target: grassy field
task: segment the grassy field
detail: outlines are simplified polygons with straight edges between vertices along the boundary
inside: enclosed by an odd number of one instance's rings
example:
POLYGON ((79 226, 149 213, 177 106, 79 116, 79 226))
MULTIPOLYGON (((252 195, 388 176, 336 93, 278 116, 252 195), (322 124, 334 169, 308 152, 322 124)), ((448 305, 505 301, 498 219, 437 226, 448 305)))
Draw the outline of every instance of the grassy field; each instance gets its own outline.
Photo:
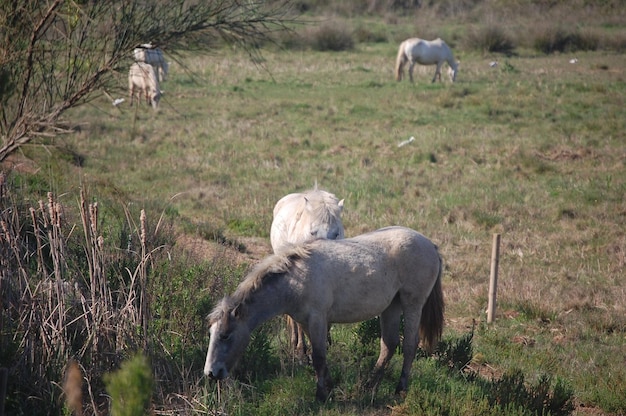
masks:
MULTIPOLYGON (((345 200, 344 221, 347 237, 395 223, 419 230, 438 244, 445 263, 446 328, 443 336, 453 340, 474 330, 473 357, 467 368, 489 381, 519 370, 532 385, 545 374, 565 382, 573 390, 577 414, 626 414, 626 284, 623 279, 626 263, 626 178, 625 55, 606 51, 545 55, 526 49, 511 57, 453 49, 461 63, 456 83, 430 83, 434 67, 416 67, 415 84, 394 81, 395 42, 358 43, 354 50, 341 52, 263 50, 260 64, 238 50, 218 50, 212 56, 186 57, 172 63, 158 114, 147 106, 114 108, 104 97, 73 112, 68 118, 84 122, 78 133, 54 139, 55 149, 37 145, 24 148, 37 178, 23 183, 23 192, 53 191, 65 205, 74 205, 81 186, 113 217, 125 210, 147 209, 155 219, 162 213, 172 225, 171 255, 184 258, 185 270, 200 266, 204 287, 212 287, 206 265, 231 250, 206 238, 212 231, 240 244, 235 260, 229 260, 235 277, 240 278, 247 266, 270 252, 269 233, 273 204, 285 194, 310 188, 316 183, 345 200), (485 320, 492 237, 494 232, 502 235, 497 321, 489 326, 485 320), (416 141, 400 148, 398 144, 412 136, 416 141)), ((416 361, 410 392, 404 401, 393 396, 394 382, 399 373, 400 356, 395 358, 384 385, 375 397, 362 397, 355 386, 376 352, 375 343, 363 354, 353 326, 334 327, 329 363, 337 383, 331 403, 313 404, 314 378, 311 369, 290 364, 279 320, 265 328, 272 340, 268 357, 279 360, 270 376, 249 375, 246 382, 229 382, 218 388, 201 378, 202 359, 187 368, 186 391, 179 392, 202 414, 317 414, 322 415, 499 414, 495 404, 487 402, 457 375, 449 377, 426 358, 416 361)), ((235 278, 209 295, 215 300, 236 284, 235 278)), ((175 297, 184 287, 168 287, 175 297)), ((507 414, 528 414, 516 407, 507 414)), ((192 335, 206 342, 206 332, 192 335)))

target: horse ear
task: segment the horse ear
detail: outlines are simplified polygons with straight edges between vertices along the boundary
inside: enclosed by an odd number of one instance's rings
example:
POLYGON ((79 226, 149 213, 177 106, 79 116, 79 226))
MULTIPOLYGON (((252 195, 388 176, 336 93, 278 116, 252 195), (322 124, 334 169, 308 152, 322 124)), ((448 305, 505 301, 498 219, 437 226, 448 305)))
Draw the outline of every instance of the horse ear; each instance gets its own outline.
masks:
POLYGON ((312 207, 311 204, 311 203, 307 197, 303 197, 305 201, 305 208, 310 211, 312 207))
POLYGON ((340 211, 342 211, 344 206, 344 199, 343 199, 339 201, 338 205, 340 209, 340 211))
POLYGON ((231 316, 237 319, 240 319, 244 317, 246 312, 246 308, 244 304, 242 303, 241 303, 235 307, 231 312, 231 316))

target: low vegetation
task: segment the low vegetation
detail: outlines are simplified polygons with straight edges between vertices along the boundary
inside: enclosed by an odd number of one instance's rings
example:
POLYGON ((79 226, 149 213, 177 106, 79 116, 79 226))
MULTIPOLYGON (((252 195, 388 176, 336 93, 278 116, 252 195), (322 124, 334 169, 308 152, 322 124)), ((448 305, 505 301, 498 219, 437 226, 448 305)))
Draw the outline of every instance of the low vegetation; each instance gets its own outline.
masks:
MULTIPOLYGON (((321 17, 322 2, 299 2, 307 20, 338 22, 295 27, 294 37, 277 36, 279 46, 261 45, 262 61, 251 62, 249 54, 228 47, 209 56, 183 55, 171 66, 158 113, 147 107, 114 106, 104 97, 70 112, 67 119, 80 122, 70 135, 38 139, 4 161, 0 178, 0 290, 2 298, 0 366, 9 368, 10 378, 5 406, 8 414, 67 414, 73 407, 66 386, 78 367, 82 377, 81 398, 85 414, 105 414, 114 409, 115 398, 134 389, 133 377, 150 380, 144 369, 148 362, 155 388, 133 395, 156 414, 487 415, 625 414, 626 372, 622 367, 626 319, 626 287, 622 277, 626 265, 624 116, 624 18, 609 2, 586 6, 585 20, 564 3, 522 1, 505 7, 498 2, 440 2, 403 12, 410 2, 396 2, 382 14, 380 1, 357 14, 340 5, 332 5, 332 18, 321 17), (234 378, 216 385, 201 375, 209 337, 205 317, 222 295, 233 290, 250 266, 270 252, 269 233, 273 205, 282 195, 312 187, 316 183, 345 200, 344 221, 347 237, 395 223, 417 229, 437 243, 445 261, 444 292, 447 304, 444 339, 433 356, 419 355, 406 398, 393 395, 401 360, 395 357, 377 393, 361 387, 378 354, 377 322, 333 326, 328 360, 335 387, 328 403, 315 403, 313 369, 292 359, 282 319, 272 320, 256 332, 234 378), (394 81, 393 67, 399 41, 412 36, 446 38, 461 63, 457 82, 429 83, 435 68, 417 67, 414 84, 394 81), (485 319, 492 234, 502 235, 497 321, 491 325, 485 319), (581 23, 559 33, 542 28, 560 12, 564 25, 577 18, 581 23), (495 24, 515 15, 509 27, 495 24), (416 141, 401 147, 397 146, 412 135, 416 141)), ((119 89, 111 92, 115 99, 125 94, 125 74, 121 72, 119 89)))

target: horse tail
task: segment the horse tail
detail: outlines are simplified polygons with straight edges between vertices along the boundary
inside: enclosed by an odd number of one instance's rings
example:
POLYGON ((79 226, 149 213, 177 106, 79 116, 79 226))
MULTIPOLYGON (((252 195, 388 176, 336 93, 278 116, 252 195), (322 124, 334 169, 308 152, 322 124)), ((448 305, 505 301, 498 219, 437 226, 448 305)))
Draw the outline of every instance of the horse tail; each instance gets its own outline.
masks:
POLYGON ((395 71, 396 75, 396 79, 397 81, 401 81, 402 77, 403 67, 406 62, 406 56, 404 52, 404 48, 405 42, 402 42, 399 47, 399 48, 396 61, 395 71))
POLYGON ((442 287, 442 274, 443 264, 440 256, 439 259, 439 269, 437 279, 422 309, 422 313, 420 321, 419 333, 424 349, 430 353, 434 349, 441 338, 444 324, 444 301, 442 287))

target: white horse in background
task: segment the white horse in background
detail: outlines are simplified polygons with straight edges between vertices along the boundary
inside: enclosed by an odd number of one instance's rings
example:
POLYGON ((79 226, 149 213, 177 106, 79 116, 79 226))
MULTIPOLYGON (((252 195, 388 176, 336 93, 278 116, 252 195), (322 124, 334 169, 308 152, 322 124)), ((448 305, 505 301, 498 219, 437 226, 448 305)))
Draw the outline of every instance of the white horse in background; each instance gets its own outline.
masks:
POLYGON ((409 62, 409 73, 410 81, 413 82, 413 70, 416 63, 423 65, 436 65, 436 70, 432 82, 435 82, 438 77, 441 82, 441 67, 444 62, 447 62, 449 66, 448 75, 453 83, 456 78, 459 63, 455 61, 451 50, 448 46, 442 39, 438 38, 432 41, 429 41, 417 38, 411 38, 402 42, 399 47, 396 62, 396 80, 401 81, 403 77, 403 70, 406 63, 409 62))
POLYGON ((277 252, 291 244, 300 244, 320 238, 327 239, 337 239, 344 238, 344 230, 341 218, 344 200, 340 200, 333 194, 316 188, 302 193, 294 193, 286 195, 277 202, 273 211, 273 220, 270 233, 271 244, 274 252, 277 252))
POLYGON ((143 44, 134 49, 134 58, 136 62, 143 62, 152 65, 158 73, 160 82, 166 80, 169 68, 168 64, 164 57, 162 50, 158 48, 154 48, 151 44, 143 44))
POLYGON ((442 288, 442 263, 436 246, 422 234, 404 227, 389 227, 355 237, 336 241, 320 239, 304 245, 294 246, 268 257, 256 266, 239 285, 233 295, 224 298, 210 314, 210 340, 203 374, 217 380, 227 378, 249 342, 252 331, 264 322, 278 315, 287 314, 303 326, 311 339, 313 364, 317 382, 316 398, 324 402, 328 397, 332 382, 326 361, 328 324, 361 322, 379 316, 381 332, 379 356, 367 384, 375 392, 384 374, 384 370, 394 355, 400 342, 401 319, 404 318, 402 347, 403 363, 396 389, 397 393, 406 392, 412 366, 420 340, 427 351, 432 351, 440 339, 444 322, 444 300, 442 288))
POLYGON ((145 98, 147 103, 152 105, 153 109, 157 110, 161 94, 158 78, 154 68, 149 64, 141 62, 137 62, 132 64, 129 71, 129 88, 130 104, 132 107, 135 97, 140 104, 142 94, 145 98))
MULTIPOLYGON (((344 239, 344 229, 341 219, 341 215, 343 208, 344 200, 339 200, 334 194, 318 189, 316 184, 315 189, 300 193, 294 193, 286 195, 277 202, 274 208, 270 236, 273 251, 277 253, 293 246, 319 239, 344 239)), ((306 344, 302 327, 287 316, 287 322, 295 354, 303 361, 306 356, 306 344)))

